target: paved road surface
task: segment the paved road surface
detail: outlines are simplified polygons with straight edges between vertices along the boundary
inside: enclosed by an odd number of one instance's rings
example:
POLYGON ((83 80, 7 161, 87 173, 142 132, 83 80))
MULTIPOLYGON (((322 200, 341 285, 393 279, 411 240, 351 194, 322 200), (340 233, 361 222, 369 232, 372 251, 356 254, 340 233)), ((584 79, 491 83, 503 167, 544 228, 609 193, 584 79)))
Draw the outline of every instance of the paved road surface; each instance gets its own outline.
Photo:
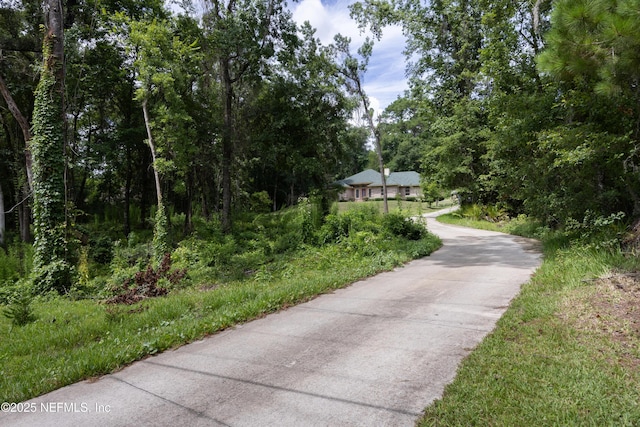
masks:
POLYGON ((201 341, 146 359, 96 381, 77 383, 32 400, 36 414, 0 414, 0 425, 7 426, 297 426, 412 426, 429 403, 441 396, 444 386, 453 380, 458 364, 487 334, 541 261, 534 242, 497 233, 446 226, 429 219, 429 228, 443 239, 444 247, 430 256, 306 303, 226 331, 201 341))

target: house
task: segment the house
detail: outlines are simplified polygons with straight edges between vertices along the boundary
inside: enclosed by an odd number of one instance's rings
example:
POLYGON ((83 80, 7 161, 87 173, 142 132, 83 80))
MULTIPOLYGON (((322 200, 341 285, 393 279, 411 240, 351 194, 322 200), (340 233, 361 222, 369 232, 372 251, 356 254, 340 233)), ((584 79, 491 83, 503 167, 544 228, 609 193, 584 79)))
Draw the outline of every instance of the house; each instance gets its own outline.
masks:
MULTIPOLYGON (((370 199, 383 199, 383 191, 381 174, 374 170, 368 169, 335 183, 344 189, 339 194, 339 201, 362 201, 370 199)), ((411 171, 387 173, 389 169, 385 170, 387 191, 387 199, 396 198, 399 194, 402 199, 409 197, 421 197, 420 176, 417 172, 411 171)))

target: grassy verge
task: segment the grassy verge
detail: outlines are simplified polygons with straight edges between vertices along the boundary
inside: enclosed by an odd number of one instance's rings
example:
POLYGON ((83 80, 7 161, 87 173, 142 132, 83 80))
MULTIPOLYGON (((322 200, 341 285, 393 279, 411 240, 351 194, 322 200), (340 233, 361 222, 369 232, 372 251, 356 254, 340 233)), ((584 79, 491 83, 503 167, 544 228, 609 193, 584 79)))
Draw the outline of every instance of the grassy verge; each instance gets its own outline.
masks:
MULTIPOLYGON (((545 258, 542 266, 513 302, 494 330, 462 364, 453 383, 446 387, 443 397, 427 408, 419 426, 458 426, 467 425, 498 426, 533 425, 640 426, 640 291, 640 280, 635 272, 640 266, 638 260, 611 249, 599 250, 588 244, 558 244, 559 240, 549 233, 543 238, 545 258)), ((449 216, 445 221, 478 226, 476 221, 449 216)), ((509 230, 510 226, 484 223, 483 228, 509 230)), ((522 222, 515 227, 520 231, 540 229, 522 222)))
MULTIPOLYGON (((436 211, 452 206, 453 202, 449 199, 432 204, 425 202, 409 201, 393 199, 388 199, 388 207, 390 212, 401 212, 410 216, 415 216, 436 211)), ((379 200, 371 200, 364 202, 342 202, 336 203, 339 212, 345 212, 353 209, 357 209, 363 206, 367 206, 375 208, 378 212, 382 213, 384 209, 383 201, 379 200)))
POLYGON ((426 255, 439 247, 440 241, 430 234, 420 240, 388 239, 380 240, 382 247, 374 247, 365 241, 370 235, 359 234, 345 243, 306 247, 259 268, 244 280, 231 280, 218 285, 201 283, 182 290, 171 291, 167 296, 147 299, 134 305, 109 305, 93 300, 74 301, 66 297, 38 298, 33 304, 36 321, 20 327, 13 326, 7 318, 0 316, 0 394, 0 401, 18 402, 80 380, 110 372, 145 356, 187 343, 232 326, 303 301, 408 261, 413 258, 426 255))

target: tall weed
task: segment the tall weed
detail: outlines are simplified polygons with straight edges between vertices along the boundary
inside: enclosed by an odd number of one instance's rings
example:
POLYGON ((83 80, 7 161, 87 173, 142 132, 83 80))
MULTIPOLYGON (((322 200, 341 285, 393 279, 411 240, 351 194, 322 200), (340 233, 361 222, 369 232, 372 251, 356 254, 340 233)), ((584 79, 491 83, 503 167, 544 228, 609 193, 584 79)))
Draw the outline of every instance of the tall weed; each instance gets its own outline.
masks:
POLYGON ((32 245, 19 242, 8 245, 7 249, 0 248, 0 287, 3 282, 14 281, 22 277, 26 277, 31 271, 33 263, 33 249, 32 245))

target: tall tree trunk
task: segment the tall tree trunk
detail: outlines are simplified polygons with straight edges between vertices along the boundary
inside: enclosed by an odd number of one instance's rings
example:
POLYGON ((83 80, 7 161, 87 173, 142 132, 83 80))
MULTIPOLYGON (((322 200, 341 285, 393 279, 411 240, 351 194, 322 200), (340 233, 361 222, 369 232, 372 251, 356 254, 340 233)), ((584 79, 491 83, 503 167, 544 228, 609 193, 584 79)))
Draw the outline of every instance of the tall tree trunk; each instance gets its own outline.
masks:
POLYGON ((155 261, 158 266, 164 256, 168 251, 167 230, 168 230, 167 221, 167 217, 163 203, 162 192, 159 173, 157 169, 156 159, 157 161, 156 149, 151 129, 147 103, 147 99, 144 99, 142 103, 145 125, 147 132, 149 145, 152 157, 153 167, 153 171, 155 180, 157 203, 157 209, 154 222, 153 241, 153 248, 155 261))
POLYGON ((30 190, 32 189, 33 176, 32 173, 32 157, 30 149, 30 143, 32 136, 29 124, 27 120, 21 112, 10 93, 2 77, 0 75, 0 91, 10 111, 22 130, 25 144, 25 165, 28 183, 30 190))
POLYGON ((385 214, 389 213, 388 205, 387 190, 385 170, 380 139, 380 133, 373 120, 373 116, 369 104, 368 99, 364 92, 359 79, 356 81, 358 93, 361 99, 363 105, 370 129, 374 137, 374 142, 381 176, 383 192, 383 205, 385 214))
MULTIPOLYGON (((32 242, 31 225, 31 218, 32 214, 31 209, 29 203, 24 202, 21 206, 18 207, 18 219, 21 242, 28 243, 32 242)), ((26 182, 23 186, 23 190, 22 192, 25 198, 29 196, 31 192, 26 182)))
POLYGON ((224 58, 220 62, 223 77, 224 89, 224 122, 222 156, 222 214, 221 223, 223 231, 227 234, 231 229, 231 173, 233 157, 233 130, 232 113, 233 93, 232 80, 230 74, 230 66, 228 58, 224 58))
POLYGON ((131 197, 132 175, 132 170, 131 151, 128 145, 126 149, 127 162, 125 182, 124 197, 124 232, 125 236, 129 235, 131 231, 131 224, 130 211, 131 197))
POLYGON ((64 104, 64 52, 62 3, 58 0, 45 0, 44 5, 46 29, 43 44, 44 61, 35 99, 33 121, 33 136, 31 146, 33 158, 33 182, 34 228, 35 241, 34 248, 34 283, 36 291, 47 292, 54 289, 63 294, 71 288, 70 265, 68 261, 67 238, 65 171, 64 104))
MULTIPOLYGON (((142 176, 140 196, 140 221, 139 228, 145 229, 148 223, 149 209, 148 201, 146 196, 148 192, 149 182, 149 178, 147 173, 143 172, 142 176)), ((141 160, 141 170, 146 171, 148 164, 143 160, 141 160)))
POLYGON ((145 99, 142 103, 145 125, 147 133, 149 145, 152 157, 153 164, 153 168, 156 190, 156 194, 158 207, 162 206, 162 196, 160 180, 159 174, 156 168, 156 151, 150 125, 150 120, 148 111, 147 100, 145 99))
POLYGON ((4 197, 2 187, 0 182, 0 246, 4 246, 5 240, 5 231, 6 229, 5 214, 4 197))
MULTIPOLYGON (((14 118, 18 123, 22 131, 25 146, 24 151, 24 163, 27 181, 23 189, 23 195, 26 200, 33 190, 33 173, 32 171, 33 163, 30 145, 32 137, 30 126, 27 120, 20 110, 9 91, 4 80, 0 77, 0 91, 8 107, 14 118)), ((18 211, 19 225, 21 240, 26 243, 31 242, 31 233, 30 229, 31 219, 31 211, 28 203, 25 201, 22 206, 18 207, 18 211)))
POLYGON ((187 181, 186 190, 186 196, 185 217, 183 230, 183 234, 186 236, 190 234, 193 230, 192 215, 193 217, 193 199, 195 190, 194 187, 195 186, 194 179, 194 172, 192 167, 192 170, 188 172, 186 180, 187 181))

